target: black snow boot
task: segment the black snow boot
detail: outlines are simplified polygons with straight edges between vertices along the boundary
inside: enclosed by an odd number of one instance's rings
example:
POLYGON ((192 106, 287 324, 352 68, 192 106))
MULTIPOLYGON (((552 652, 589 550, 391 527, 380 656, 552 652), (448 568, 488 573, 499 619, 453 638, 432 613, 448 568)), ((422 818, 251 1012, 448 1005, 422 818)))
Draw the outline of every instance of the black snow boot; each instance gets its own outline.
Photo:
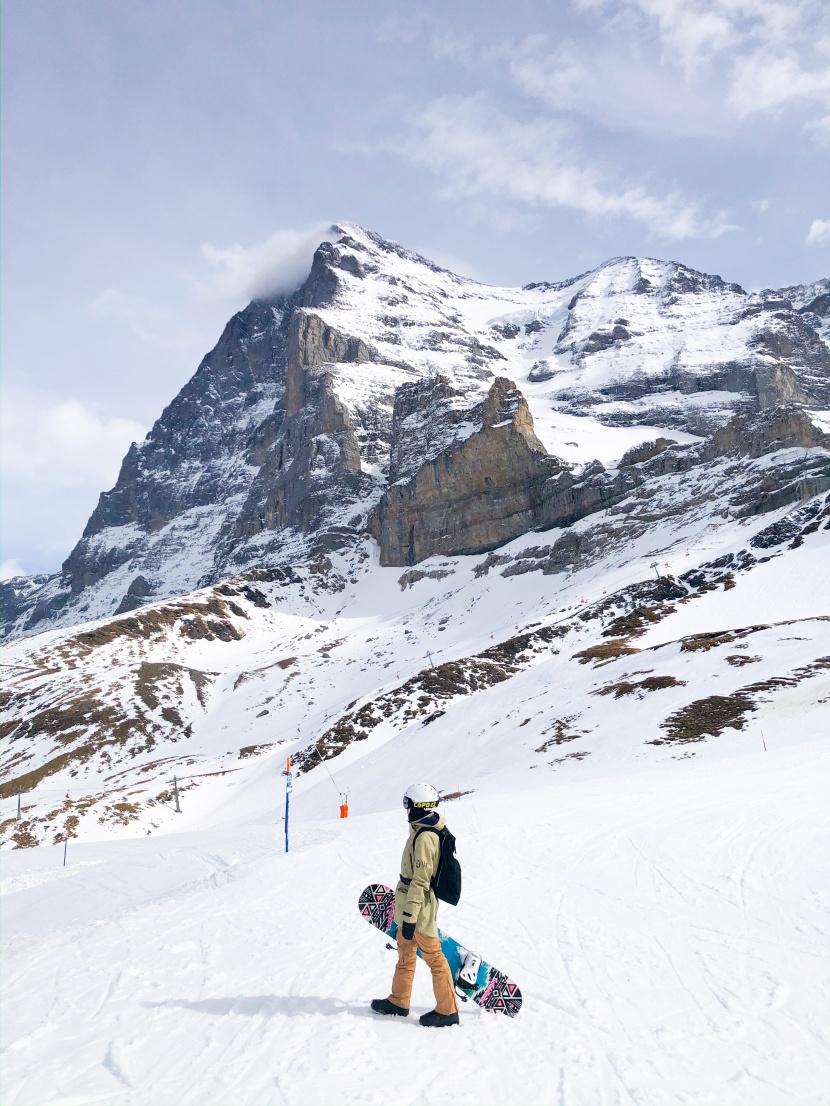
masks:
POLYGON ((393 1015, 405 1017, 409 1015, 409 1009, 401 1008, 387 999, 380 999, 372 1000, 371 1004, 371 1008, 374 1012, 385 1015, 393 1015))
POLYGON ((443 1027, 457 1025, 459 1024, 459 1014, 455 1013, 447 1015, 441 1014, 434 1010, 421 1016, 418 1020, 422 1026, 433 1027, 443 1027))

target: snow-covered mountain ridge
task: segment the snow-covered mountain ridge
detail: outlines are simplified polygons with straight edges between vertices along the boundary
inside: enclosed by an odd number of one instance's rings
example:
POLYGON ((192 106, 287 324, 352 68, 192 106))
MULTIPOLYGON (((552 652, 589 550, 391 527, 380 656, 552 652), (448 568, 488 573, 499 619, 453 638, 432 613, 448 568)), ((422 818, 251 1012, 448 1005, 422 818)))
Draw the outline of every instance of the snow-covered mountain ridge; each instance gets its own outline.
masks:
MULTIPOLYGON (((565 284, 488 290, 354 227, 318 249, 308 282, 293 296, 254 303, 242 311, 106 492, 60 576, 11 582, 13 627, 3 653, 0 788, 4 1104, 429 1102, 821 1104, 827 1100, 827 790, 830 783, 830 411, 826 400, 826 284, 755 296, 673 264, 621 258, 565 284), (429 1035, 415 1020, 372 1018, 368 1001, 387 992, 394 960, 355 908, 367 882, 394 882, 404 832, 401 789, 417 778, 439 787, 465 872, 461 904, 441 910, 440 925, 518 980, 525 1000, 518 1019, 486 1017, 468 1002, 455 1035, 429 1035), (286 756, 294 768, 289 853, 285 853, 286 756)), ((416 974, 412 1015, 432 1006, 428 975, 416 974)))
MULTIPOLYGON (((56 577, 3 584, 6 632, 12 637, 97 618, 224 579, 248 567, 299 563, 321 551, 345 548, 369 531, 379 540, 383 563, 403 566, 432 555, 487 551, 532 529, 562 528, 621 499, 643 473, 633 468, 631 451, 659 439, 664 458, 647 479, 708 464, 716 454, 764 451, 774 455, 779 445, 809 450, 803 475, 828 473, 826 437, 830 386, 828 282, 754 294, 673 262, 618 257, 570 281, 495 289, 455 275, 363 228, 346 224, 318 249, 307 281, 294 294, 255 301, 231 319, 217 345, 140 445, 131 447, 114 490, 104 493, 79 542, 56 577)), ((796 468, 771 465, 737 509, 761 513, 780 498, 797 498, 796 468)))

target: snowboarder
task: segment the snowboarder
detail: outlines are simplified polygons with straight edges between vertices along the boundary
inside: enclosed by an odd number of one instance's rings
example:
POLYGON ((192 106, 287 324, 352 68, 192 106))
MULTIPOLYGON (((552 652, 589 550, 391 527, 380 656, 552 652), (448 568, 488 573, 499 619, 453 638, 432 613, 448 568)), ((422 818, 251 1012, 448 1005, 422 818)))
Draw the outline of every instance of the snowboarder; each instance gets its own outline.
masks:
POLYGON ((429 784, 413 784, 408 787, 402 800, 409 819, 409 834, 402 857, 400 879, 396 887, 394 920, 400 926, 396 934, 398 958, 389 998, 372 1000, 371 1010, 384 1015, 408 1016, 418 949, 431 971, 436 1004, 435 1009, 419 1017, 420 1025, 439 1027, 459 1025, 458 1010, 452 976, 438 937, 437 920, 438 899, 431 885, 440 857, 440 840, 437 832, 445 827, 445 818, 435 810, 440 799, 437 790, 429 784))

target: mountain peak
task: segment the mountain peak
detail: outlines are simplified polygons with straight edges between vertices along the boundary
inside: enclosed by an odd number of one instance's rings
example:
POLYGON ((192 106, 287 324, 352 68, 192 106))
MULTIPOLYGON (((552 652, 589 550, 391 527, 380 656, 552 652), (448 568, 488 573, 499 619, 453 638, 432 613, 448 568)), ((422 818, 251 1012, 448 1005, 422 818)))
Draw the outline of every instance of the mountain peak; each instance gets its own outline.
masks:
MULTIPOLYGON (((456 274, 356 223, 337 223, 316 250, 308 277, 294 293, 257 299, 230 319, 217 344, 142 441, 127 452, 115 487, 103 495, 60 574, 33 588, 4 589, 12 633, 26 633, 102 615, 209 584, 252 565, 279 564, 349 544, 370 531, 382 537, 382 556, 391 563, 505 541, 524 529, 564 525, 619 493, 608 487, 600 495, 579 484, 580 472, 614 471, 631 451, 660 438, 691 447, 734 419, 792 401, 820 409, 830 404, 830 361, 825 284, 787 290, 787 299, 748 295, 739 286, 673 261, 617 256, 574 278, 513 288, 490 287, 456 274), (438 522, 449 501, 436 465, 469 472, 452 493, 459 504, 477 488, 511 483, 494 462, 499 449, 509 449, 526 487, 535 487, 533 502, 520 509, 518 490, 501 505, 506 524, 438 522), (497 380, 504 380, 526 427, 497 446, 480 414, 497 380), (421 539, 399 529, 424 525, 433 518, 421 539), (555 498, 553 480, 578 504, 555 498), (406 511, 391 508, 394 496, 408 497, 406 511)), ((485 515, 499 497, 488 493, 480 502, 485 515)))

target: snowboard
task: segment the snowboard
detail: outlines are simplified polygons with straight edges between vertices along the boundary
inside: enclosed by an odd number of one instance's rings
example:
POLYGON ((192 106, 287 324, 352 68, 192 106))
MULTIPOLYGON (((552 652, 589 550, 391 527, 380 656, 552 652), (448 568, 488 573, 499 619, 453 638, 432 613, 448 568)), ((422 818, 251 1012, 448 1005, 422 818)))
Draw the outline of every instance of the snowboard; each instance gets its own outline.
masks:
MULTIPOLYGON (((455 984, 457 994, 463 999, 469 998, 484 1010, 501 1013, 511 1018, 516 1016, 522 1006, 522 995, 518 986, 503 973, 486 962, 439 929, 439 934, 442 950, 448 962, 455 984)), ((395 900, 394 889, 381 884, 371 884, 363 890, 359 898, 359 909, 362 916, 373 926, 391 938, 395 938, 398 928, 393 919, 395 900)))

